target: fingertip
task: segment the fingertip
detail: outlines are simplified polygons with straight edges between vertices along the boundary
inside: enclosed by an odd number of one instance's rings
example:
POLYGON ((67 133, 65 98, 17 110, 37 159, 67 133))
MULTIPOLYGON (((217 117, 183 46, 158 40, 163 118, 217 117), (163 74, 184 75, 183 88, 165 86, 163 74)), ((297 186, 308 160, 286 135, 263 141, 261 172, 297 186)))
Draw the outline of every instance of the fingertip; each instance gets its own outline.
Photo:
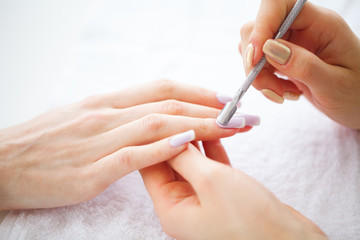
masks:
POLYGON ((264 31, 260 31, 259 32, 258 27, 254 27, 254 28, 250 36, 250 43, 253 45, 254 49, 253 61, 253 65, 256 65, 260 60, 264 54, 263 53, 262 49, 264 44, 265 44, 266 40, 273 37, 271 34, 272 33, 264 33, 264 31))
POLYGON ((194 130, 190 130, 176 135, 170 138, 169 142, 170 146, 174 147, 175 148, 180 147, 186 145, 195 139, 196 135, 194 130))

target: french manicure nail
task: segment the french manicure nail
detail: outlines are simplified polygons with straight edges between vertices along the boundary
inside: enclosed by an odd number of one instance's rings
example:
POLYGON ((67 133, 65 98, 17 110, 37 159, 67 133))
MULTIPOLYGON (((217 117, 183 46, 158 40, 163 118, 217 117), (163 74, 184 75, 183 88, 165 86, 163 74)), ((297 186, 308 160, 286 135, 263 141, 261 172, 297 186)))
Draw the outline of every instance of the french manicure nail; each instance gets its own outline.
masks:
POLYGON ((175 148, 187 143, 188 143, 194 140, 195 138, 195 134, 194 130, 189 130, 189 131, 182 133, 178 134, 174 136, 170 139, 170 145, 175 148))
POLYGON ((236 117, 241 118, 241 117, 245 119, 245 125, 248 126, 256 126, 260 125, 260 118, 259 116, 251 115, 240 113, 235 113, 234 117, 236 117))
POLYGON ((263 47, 263 52, 269 57, 280 64, 286 64, 290 58, 291 52, 290 48, 289 48, 283 44, 271 39, 270 39, 266 41, 263 47))
POLYGON ((245 51, 244 58, 245 67, 246 69, 252 66, 254 54, 254 49, 255 51, 253 44, 250 43, 247 47, 245 51))
MULTIPOLYGON (((232 101, 233 97, 226 94, 221 93, 217 93, 216 95, 217 99, 221 104, 225 104, 231 101, 232 101)), ((236 104, 238 108, 241 106, 241 103, 239 102, 236 104)))
POLYGON ((217 122, 215 123, 217 123, 219 127, 224 128, 244 128, 245 126, 245 118, 243 117, 236 116, 236 114, 235 114, 232 119, 231 119, 227 125, 223 125, 217 122))
POLYGON ((262 92, 262 94, 270 100, 276 103, 281 104, 284 102, 284 98, 272 91, 273 90, 268 89, 264 89, 260 91, 262 92))
POLYGON ((284 92, 283 97, 284 99, 291 100, 298 100, 300 98, 300 94, 292 92, 284 92))

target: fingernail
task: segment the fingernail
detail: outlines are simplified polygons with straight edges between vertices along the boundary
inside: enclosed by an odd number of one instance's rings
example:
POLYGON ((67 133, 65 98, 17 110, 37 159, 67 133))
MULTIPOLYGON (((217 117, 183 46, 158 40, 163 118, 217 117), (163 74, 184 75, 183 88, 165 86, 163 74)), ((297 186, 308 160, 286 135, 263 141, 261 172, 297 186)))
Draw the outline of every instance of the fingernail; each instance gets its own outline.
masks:
POLYGON ((255 115, 251 115, 239 113, 235 113, 234 117, 236 117, 241 118, 241 117, 245 119, 245 125, 248 126, 256 126, 260 125, 260 117, 255 115))
POLYGON ((215 123, 217 123, 219 127, 224 128, 244 128, 245 126, 245 118, 243 117, 236 116, 236 114, 235 114, 232 119, 231 119, 227 125, 223 125, 217 122, 215 123))
POLYGON ((267 89, 263 89, 262 91, 261 89, 262 94, 270 100, 276 103, 282 104, 284 102, 284 98, 277 94, 271 90, 267 89))
POLYGON ((291 100, 298 100, 300 98, 300 94, 292 92, 284 92, 283 97, 284 99, 291 100))
POLYGON ((190 142, 194 140, 195 138, 195 134, 194 130, 189 130, 189 131, 182 133, 178 134, 174 136, 170 139, 170 145, 173 147, 178 147, 182 145, 190 142))
MULTIPOLYGON (((217 99, 221 104, 225 104, 231 101, 232 101, 233 97, 226 94, 221 93, 217 93, 216 95, 217 99)), ((241 105, 241 104, 239 101, 236 105, 238 106, 236 107, 240 107, 241 105)))
POLYGON ((253 44, 250 43, 247 47, 245 51, 244 58, 245 68, 248 68, 252 66, 254 54, 254 49, 255 51, 253 44))
POLYGON ((291 52, 290 48, 289 48, 283 44, 271 39, 266 41, 263 47, 263 52, 269 57, 280 64, 286 64, 290 58, 291 52))

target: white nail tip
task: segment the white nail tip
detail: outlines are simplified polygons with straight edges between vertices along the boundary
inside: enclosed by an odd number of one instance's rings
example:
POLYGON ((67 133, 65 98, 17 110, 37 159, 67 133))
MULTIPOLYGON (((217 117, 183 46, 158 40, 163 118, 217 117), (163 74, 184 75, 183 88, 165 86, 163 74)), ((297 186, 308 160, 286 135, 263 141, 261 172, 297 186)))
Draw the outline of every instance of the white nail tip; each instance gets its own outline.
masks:
POLYGON ((219 123, 216 120, 217 125, 222 128, 244 128, 246 124, 245 118, 241 117, 237 117, 235 114, 232 119, 231 119, 227 125, 223 125, 219 123))
POLYGON ((182 133, 178 134, 174 136, 170 139, 170 145, 173 147, 178 147, 182 145, 190 142, 194 140, 195 138, 195 134, 194 130, 189 130, 189 131, 182 133))
POLYGON ((237 115, 239 117, 241 117, 245 119, 246 125, 247 126, 256 126, 260 125, 260 118, 259 116, 243 114, 239 113, 234 114, 237 115))

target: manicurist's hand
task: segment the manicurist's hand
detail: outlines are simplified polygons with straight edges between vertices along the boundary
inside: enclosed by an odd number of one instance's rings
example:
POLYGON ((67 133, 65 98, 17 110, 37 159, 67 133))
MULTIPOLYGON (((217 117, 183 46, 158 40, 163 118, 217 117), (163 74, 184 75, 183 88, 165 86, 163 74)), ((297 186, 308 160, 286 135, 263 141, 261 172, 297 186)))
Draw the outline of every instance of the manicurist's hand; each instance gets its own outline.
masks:
POLYGON ((246 131, 251 127, 244 127, 246 118, 238 118, 232 129, 222 129, 216 125, 215 119, 223 105, 229 99, 212 91, 193 86, 163 80, 145 84, 113 93, 91 97, 83 101, 49 112, 23 124, 5 129, 0 131, 0 209, 39 208, 63 206, 73 204, 91 199, 100 193, 113 182, 132 171, 166 160, 185 150, 189 141, 193 140, 194 133, 188 130, 193 129, 197 136, 196 140, 211 140, 233 135, 239 131, 246 131), (175 137, 171 136, 181 133, 185 133, 175 137))
POLYGON ((287 239, 297 240, 310 239, 314 240, 321 239, 327 239, 326 235, 312 222, 288 206, 283 204, 262 185, 244 173, 229 166, 229 161, 219 139, 203 143, 206 157, 190 144, 186 150, 171 160, 140 170, 147 189, 154 203, 155 209, 164 230, 170 236, 180 240, 184 239, 191 240, 243 239, 250 240, 271 239, 278 240, 287 239))
POLYGON ((273 38, 282 22, 297 0, 262 0, 260 8, 255 22, 245 24, 241 30, 241 42, 239 49, 243 56, 245 69, 248 74, 264 53, 269 63, 254 82, 253 86, 274 102, 281 103, 286 99, 295 100, 302 94, 315 106, 329 117, 341 124, 351 128, 360 129, 360 41, 341 17, 332 11, 315 5, 308 1, 305 5, 283 40, 268 40, 273 38), (279 78, 276 72, 288 77, 290 81, 279 78))

